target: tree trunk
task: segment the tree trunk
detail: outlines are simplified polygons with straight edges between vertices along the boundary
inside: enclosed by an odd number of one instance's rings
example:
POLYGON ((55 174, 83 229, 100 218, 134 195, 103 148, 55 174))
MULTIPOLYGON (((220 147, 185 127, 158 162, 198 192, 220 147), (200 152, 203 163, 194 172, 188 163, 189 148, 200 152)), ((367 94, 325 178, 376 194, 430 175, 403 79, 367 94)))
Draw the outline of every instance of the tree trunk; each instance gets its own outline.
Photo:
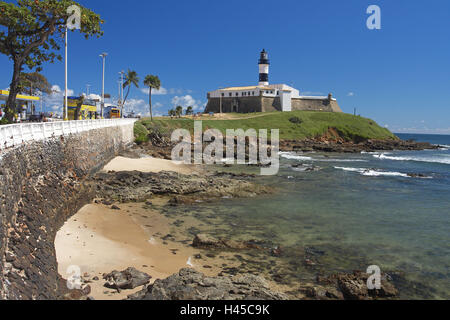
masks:
POLYGON ((153 121, 152 110, 152 87, 150 87, 149 90, 149 103, 150 111, 151 121, 153 121))
POLYGON ((12 81, 10 85, 10 89, 5 111, 5 118, 9 121, 7 122, 12 122, 16 113, 18 109, 16 105, 16 99, 17 95, 19 92, 19 87, 20 77, 21 65, 18 61, 14 61, 14 65, 13 76, 12 81))

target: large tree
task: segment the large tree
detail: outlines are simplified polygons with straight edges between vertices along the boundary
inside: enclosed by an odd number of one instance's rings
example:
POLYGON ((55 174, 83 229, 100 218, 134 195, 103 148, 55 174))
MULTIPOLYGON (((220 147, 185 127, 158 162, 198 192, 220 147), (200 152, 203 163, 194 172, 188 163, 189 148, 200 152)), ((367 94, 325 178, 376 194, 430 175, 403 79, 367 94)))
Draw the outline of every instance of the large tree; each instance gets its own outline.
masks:
POLYGON ((52 63, 56 60, 63 60, 59 52, 63 43, 63 37, 68 20, 72 20, 74 11, 68 11, 69 6, 76 5, 80 10, 80 30, 86 38, 102 35, 101 27, 102 21, 100 16, 76 2, 71 0, 18 0, 17 3, 8 3, 0 0, 0 52, 8 56, 13 61, 13 71, 9 97, 6 104, 6 118, 11 122, 16 111, 16 97, 20 90, 20 76, 25 66, 32 70, 41 71, 43 63, 48 62, 52 63))
POLYGON ((139 88, 139 85, 140 79, 136 71, 131 70, 129 69, 125 76, 125 81, 123 84, 123 89, 128 88, 127 91, 126 95, 123 102, 122 103, 122 108, 121 113, 123 116, 123 109, 127 100, 129 94, 132 86, 134 85, 137 88, 139 88))
POLYGON ((145 86, 149 87, 149 105, 150 111, 151 121, 153 121, 152 110, 152 89, 154 89, 159 90, 161 87, 161 82, 158 76, 152 75, 148 75, 145 77, 144 84, 145 86))

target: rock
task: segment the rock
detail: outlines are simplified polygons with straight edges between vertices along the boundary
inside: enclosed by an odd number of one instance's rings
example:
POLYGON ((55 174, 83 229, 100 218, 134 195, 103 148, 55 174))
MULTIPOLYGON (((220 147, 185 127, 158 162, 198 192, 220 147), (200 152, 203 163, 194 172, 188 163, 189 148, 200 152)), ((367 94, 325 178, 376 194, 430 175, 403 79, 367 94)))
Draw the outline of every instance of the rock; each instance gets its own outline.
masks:
POLYGON ((192 269, 182 269, 177 273, 163 280, 156 280, 154 284, 148 286, 143 290, 133 295, 128 296, 128 300, 199 300, 203 301, 208 300, 288 300, 289 296, 271 290, 265 280, 259 277, 252 275, 244 275, 232 277, 218 276, 220 277, 208 277, 201 273, 192 269))
POLYGON ((219 240, 211 236, 203 234, 197 234, 193 241, 193 247, 198 248, 220 248, 224 247, 223 243, 219 240))
POLYGON ((116 290, 127 289, 134 289, 137 287, 145 285, 150 282, 151 276, 134 268, 131 267, 121 272, 115 271, 104 275, 103 278, 107 281, 104 286, 111 289, 118 289, 116 290))
POLYGON ((118 206, 114 205, 112 205, 111 208, 113 210, 121 210, 118 206))
POLYGON ((352 274, 341 274, 337 275, 337 283, 339 288, 343 294, 345 299, 350 300, 367 300, 383 298, 394 298, 398 296, 398 290, 387 280, 386 275, 382 276, 381 285, 381 289, 369 290, 367 286, 367 281, 369 277, 369 274, 357 271, 352 274))
POLYGON ((237 241, 226 239, 217 239, 209 235, 201 234, 197 234, 193 241, 193 248, 212 249, 225 249, 236 250, 257 249, 261 249, 257 244, 253 242, 237 241))

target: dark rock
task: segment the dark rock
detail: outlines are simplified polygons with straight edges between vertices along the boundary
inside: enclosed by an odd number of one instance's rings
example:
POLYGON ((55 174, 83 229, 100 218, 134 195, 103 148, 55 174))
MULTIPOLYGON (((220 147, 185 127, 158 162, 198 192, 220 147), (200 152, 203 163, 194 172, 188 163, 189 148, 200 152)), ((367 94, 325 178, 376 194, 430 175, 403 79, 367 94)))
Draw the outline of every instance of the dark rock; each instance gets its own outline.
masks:
POLYGON ((118 206, 114 205, 110 207, 112 208, 110 209, 115 210, 121 210, 118 206))
POLYGON ((131 267, 121 272, 115 271, 110 273, 103 276, 103 277, 107 282, 105 283, 105 287, 113 289, 119 289, 117 290, 126 289, 131 289, 148 284, 150 282, 151 276, 134 268, 131 267))
POLYGON ((134 300, 231 300, 289 300, 288 296, 271 290, 265 280, 259 277, 252 275, 244 275, 232 277, 226 277, 222 276, 216 277, 208 277, 203 274, 192 269, 183 269, 178 273, 173 275, 163 280, 156 280, 155 283, 134 295, 130 295, 127 299, 134 300))

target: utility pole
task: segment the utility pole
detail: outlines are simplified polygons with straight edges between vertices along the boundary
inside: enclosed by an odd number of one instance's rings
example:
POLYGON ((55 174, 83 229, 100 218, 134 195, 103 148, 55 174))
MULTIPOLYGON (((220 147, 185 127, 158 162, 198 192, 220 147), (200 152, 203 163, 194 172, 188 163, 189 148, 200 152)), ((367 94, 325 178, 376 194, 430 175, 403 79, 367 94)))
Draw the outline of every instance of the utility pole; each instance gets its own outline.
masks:
POLYGON ((87 91, 86 92, 87 97, 89 97, 90 93, 90 89, 91 85, 89 84, 87 84, 86 87, 87 91))
POLYGON ((64 116, 64 120, 68 120, 68 73, 68 28, 66 24, 65 33, 65 89, 64 108, 64 112, 63 110, 64 116))
POLYGON ((121 117, 123 117, 124 110, 123 99, 123 91, 124 75, 125 71, 124 73, 123 69, 120 73, 119 71, 120 79, 119 99, 121 108, 121 117))
POLYGON ((102 57, 103 70, 102 73, 102 90, 101 109, 101 113, 100 117, 103 118, 103 113, 105 102, 105 64, 106 56, 109 54, 105 53, 103 53, 99 56, 102 57))

